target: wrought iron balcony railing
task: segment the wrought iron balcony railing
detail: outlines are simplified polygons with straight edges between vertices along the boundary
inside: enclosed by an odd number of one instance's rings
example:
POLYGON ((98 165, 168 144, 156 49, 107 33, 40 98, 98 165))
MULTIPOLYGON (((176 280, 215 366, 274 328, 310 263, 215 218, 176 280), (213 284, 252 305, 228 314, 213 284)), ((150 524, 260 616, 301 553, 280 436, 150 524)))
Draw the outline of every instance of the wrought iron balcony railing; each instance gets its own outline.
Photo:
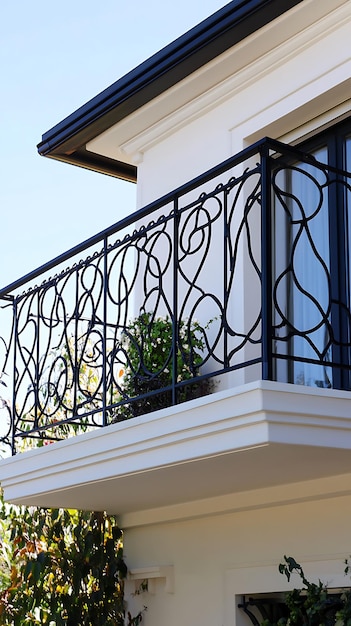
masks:
POLYGON ((38 445, 184 401, 224 388, 259 378, 326 387, 350 389, 351 345, 349 234, 347 207, 350 195, 350 174, 330 167, 297 150, 273 140, 265 139, 57 258, 0 291, 1 307, 2 406, 1 439, 14 452, 34 443, 38 445))

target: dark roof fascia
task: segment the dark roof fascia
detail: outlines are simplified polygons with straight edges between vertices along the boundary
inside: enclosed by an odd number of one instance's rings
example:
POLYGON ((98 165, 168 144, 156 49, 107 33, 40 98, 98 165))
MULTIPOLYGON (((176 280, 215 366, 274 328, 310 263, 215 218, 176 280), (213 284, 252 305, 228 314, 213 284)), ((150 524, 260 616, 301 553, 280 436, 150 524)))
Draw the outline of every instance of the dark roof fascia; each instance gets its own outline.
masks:
POLYGON ((136 182, 137 178, 137 168, 135 166, 86 150, 84 145, 78 148, 73 154, 69 156, 55 153, 49 153, 45 155, 50 158, 79 166, 83 168, 115 177, 131 182, 136 182))
POLYGON ((92 99, 44 134, 38 146, 39 154, 85 167, 130 180, 135 180, 136 168, 123 163, 94 154, 85 150, 86 143, 94 138, 216 57, 304 0, 234 0, 154 55, 92 99))

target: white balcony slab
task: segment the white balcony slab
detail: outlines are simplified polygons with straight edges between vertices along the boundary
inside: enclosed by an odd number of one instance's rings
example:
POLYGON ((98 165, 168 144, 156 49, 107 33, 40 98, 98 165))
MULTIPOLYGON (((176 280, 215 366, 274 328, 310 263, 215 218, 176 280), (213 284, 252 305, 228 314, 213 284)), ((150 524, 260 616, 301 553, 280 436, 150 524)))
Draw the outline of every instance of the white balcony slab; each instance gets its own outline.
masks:
POLYGON ((20 504, 104 510, 124 516, 208 499, 308 481, 351 473, 351 396, 348 392, 320 389, 263 381, 258 381, 234 389, 216 393, 209 396, 87 433, 0 461, 0 480, 7 501, 20 504))

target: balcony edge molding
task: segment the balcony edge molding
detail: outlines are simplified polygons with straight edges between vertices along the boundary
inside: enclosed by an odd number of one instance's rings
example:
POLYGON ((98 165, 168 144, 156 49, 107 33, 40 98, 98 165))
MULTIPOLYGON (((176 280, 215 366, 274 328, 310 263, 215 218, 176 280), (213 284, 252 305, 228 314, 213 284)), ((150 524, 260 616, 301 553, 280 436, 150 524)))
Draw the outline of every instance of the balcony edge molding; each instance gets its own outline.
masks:
MULTIPOLYGON (((218 392, 208 396, 103 428, 0 461, 0 480, 7 500, 17 503, 51 506, 65 506, 65 494, 73 492, 109 484, 116 480, 135 485, 147 480, 151 487, 153 478, 166 471, 174 473, 179 468, 190 467, 202 462, 211 463, 230 458, 238 452, 246 454, 270 446, 275 449, 284 447, 314 450, 319 449, 322 456, 327 448, 339 457, 351 447, 350 393, 341 391, 311 388, 258 380, 234 389, 218 392)), ((334 474, 343 474, 351 470, 344 459, 335 466, 334 474)), ((128 514, 128 507, 120 501, 119 514, 128 514)), ((152 502, 143 509, 154 508, 156 502, 152 502)), ((136 500, 131 509, 138 510, 136 500)))

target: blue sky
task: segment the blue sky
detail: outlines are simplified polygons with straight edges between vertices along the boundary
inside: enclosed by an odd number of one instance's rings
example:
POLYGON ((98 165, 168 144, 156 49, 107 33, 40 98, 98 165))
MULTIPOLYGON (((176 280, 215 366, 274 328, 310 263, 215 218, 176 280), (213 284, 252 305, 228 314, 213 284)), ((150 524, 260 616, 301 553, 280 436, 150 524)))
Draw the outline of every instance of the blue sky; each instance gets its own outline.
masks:
POLYGON ((0 286, 4 286, 88 237, 112 224, 135 209, 135 188, 132 184, 40 157, 35 149, 43 133, 138 64, 225 4, 222 0, 180 0, 175 2, 156 0, 133 0, 127 3, 120 0, 62 0, 58 1, 40 0, 3 0, 0 7, 0 63, 1 75, 0 124, 0 197, 1 217, 0 286))

